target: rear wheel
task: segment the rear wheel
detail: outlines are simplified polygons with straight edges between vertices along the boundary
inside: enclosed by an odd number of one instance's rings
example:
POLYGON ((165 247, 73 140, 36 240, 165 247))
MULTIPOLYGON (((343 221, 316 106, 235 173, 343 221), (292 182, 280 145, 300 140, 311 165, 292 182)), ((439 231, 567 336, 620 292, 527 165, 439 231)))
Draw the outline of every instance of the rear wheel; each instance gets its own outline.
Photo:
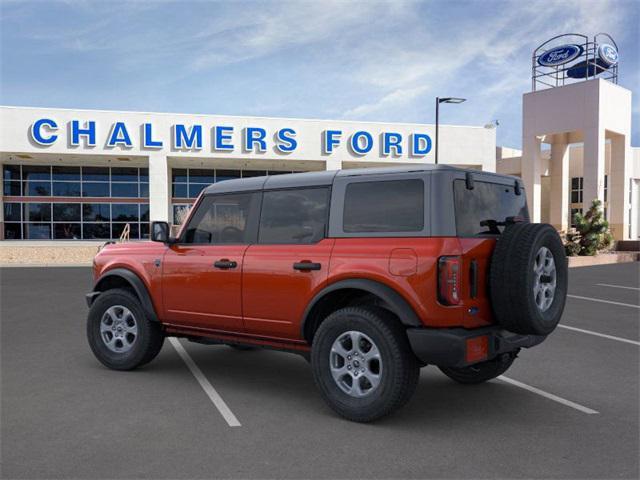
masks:
POLYGON ((447 376, 458 383, 465 384, 479 384, 495 378, 506 372, 510 367, 517 356, 517 352, 513 353, 504 354, 492 360, 461 368, 443 367, 438 368, 447 376))
POLYGON ((87 320, 87 336, 89 344, 96 358, 107 367, 118 370, 131 370, 147 363, 154 359, 161 350, 164 340, 164 335, 159 324, 148 319, 137 297, 128 291, 121 289, 113 289, 100 294, 90 308, 87 320))
POLYGON ((323 398, 334 411, 351 421, 368 422, 382 417, 405 405, 415 390, 419 376, 419 365, 411 350, 405 331, 394 316, 383 309, 372 307, 348 307, 336 311, 323 321, 315 335, 312 347, 311 360, 314 378, 323 398))

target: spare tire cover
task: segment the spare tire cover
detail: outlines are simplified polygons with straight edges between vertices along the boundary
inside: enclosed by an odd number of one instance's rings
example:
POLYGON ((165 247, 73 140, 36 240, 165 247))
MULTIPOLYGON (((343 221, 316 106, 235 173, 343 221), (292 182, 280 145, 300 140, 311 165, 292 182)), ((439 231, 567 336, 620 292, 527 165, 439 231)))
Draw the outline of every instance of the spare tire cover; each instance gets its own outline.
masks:
POLYGON ((517 223, 506 227, 498 240, 491 259, 489 278, 490 296, 495 318, 507 330, 523 334, 548 335, 555 329, 562 315, 566 300, 568 275, 567 260, 562 242, 557 232, 552 226, 547 224, 517 223))

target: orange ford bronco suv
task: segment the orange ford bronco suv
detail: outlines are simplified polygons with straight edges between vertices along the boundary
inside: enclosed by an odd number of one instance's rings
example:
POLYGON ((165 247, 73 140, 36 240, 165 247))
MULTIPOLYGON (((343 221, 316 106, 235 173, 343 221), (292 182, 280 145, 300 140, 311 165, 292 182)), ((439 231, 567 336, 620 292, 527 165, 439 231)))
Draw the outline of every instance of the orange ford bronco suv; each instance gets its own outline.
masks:
POLYGON ((300 353, 309 359, 319 392, 333 410, 350 420, 366 422, 382 417, 405 404, 415 390, 421 366, 434 365, 453 380, 470 385, 498 377, 510 367, 521 349, 538 345, 555 329, 564 307, 567 290, 567 264, 561 240, 551 225, 529 223, 525 192, 518 178, 443 166, 418 166, 410 168, 348 170, 260 177, 216 183, 203 190, 175 239, 166 222, 152 222, 150 242, 107 244, 94 259, 95 286, 87 296, 88 307, 87 339, 98 360, 112 369, 129 370, 150 362, 160 351, 165 336, 182 337, 195 342, 227 345, 237 348, 265 347, 300 353))

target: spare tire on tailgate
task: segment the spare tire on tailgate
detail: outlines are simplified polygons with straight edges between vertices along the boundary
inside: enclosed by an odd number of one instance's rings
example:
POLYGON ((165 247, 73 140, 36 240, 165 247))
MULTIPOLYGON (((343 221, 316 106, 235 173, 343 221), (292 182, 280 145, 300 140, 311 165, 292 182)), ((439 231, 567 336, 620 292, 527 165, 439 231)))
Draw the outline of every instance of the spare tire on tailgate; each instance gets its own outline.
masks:
POLYGON ((490 295, 496 320, 506 329, 513 332, 524 334, 547 335, 555 329, 562 315, 566 299, 568 274, 567 261, 562 242, 557 232, 550 224, 516 223, 507 226, 498 239, 491 261, 489 276, 490 295))

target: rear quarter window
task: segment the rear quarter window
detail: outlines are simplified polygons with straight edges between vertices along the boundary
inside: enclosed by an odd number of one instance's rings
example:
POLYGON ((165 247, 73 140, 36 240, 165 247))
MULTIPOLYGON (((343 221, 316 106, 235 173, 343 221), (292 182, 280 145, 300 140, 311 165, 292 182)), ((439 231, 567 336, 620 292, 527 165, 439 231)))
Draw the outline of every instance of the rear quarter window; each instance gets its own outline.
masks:
POLYGON ((356 182, 348 184, 345 191, 343 221, 343 232, 348 233, 403 232, 421 232, 424 228, 424 211, 425 207, 424 182, 420 179, 376 181, 368 182, 356 182))
MULTIPOLYGON (((474 181, 474 189, 467 189, 465 181, 460 179, 454 181, 454 195, 457 235, 463 237, 469 237, 492 234, 488 227, 484 227, 479 224, 485 220, 494 220, 498 222, 504 222, 507 217, 519 216, 526 220, 529 220, 525 191, 521 188, 521 194, 516 196, 514 186, 486 182, 474 181)), ((503 226, 498 228, 502 230, 503 226)))

